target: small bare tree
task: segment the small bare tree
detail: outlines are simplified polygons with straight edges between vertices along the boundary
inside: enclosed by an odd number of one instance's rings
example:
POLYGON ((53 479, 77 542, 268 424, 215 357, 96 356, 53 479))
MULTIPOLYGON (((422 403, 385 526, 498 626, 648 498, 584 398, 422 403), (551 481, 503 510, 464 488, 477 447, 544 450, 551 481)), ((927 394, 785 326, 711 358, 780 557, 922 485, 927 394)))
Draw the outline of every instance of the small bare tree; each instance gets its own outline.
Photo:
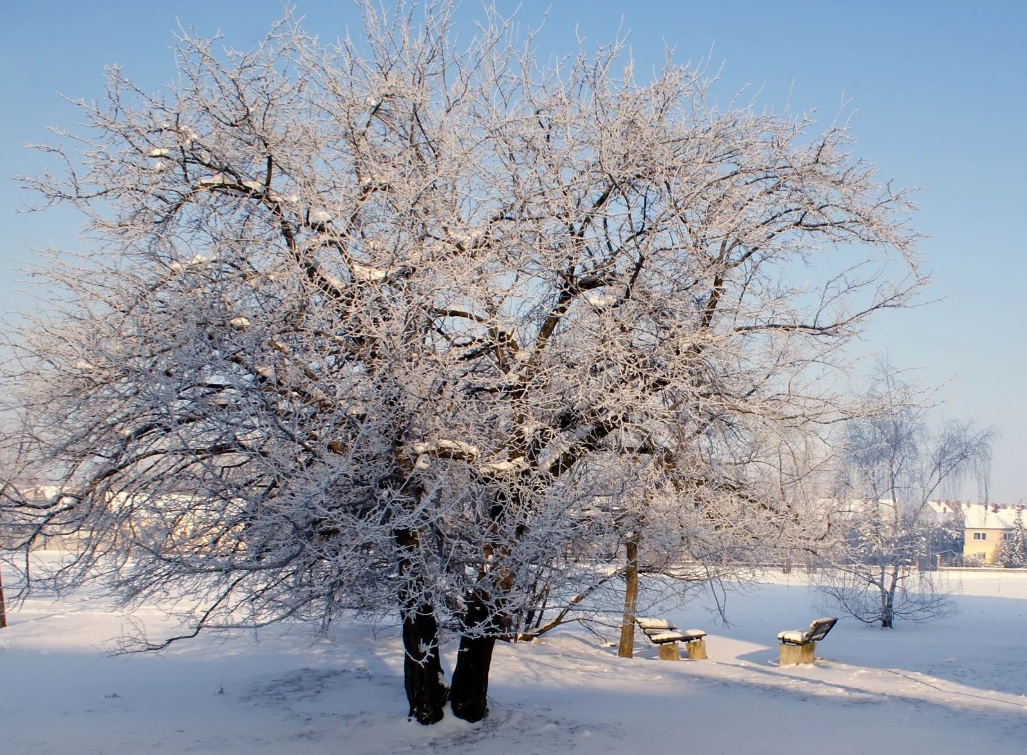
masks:
POLYGON ((401 617, 410 715, 427 724, 441 719, 447 694, 456 715, 472 721, 485 716, 492 649, 537 603, 541 583, 561 588, 574 547, 615 553, 626 535, 624 506, 638 506, 650 558, 692 541, 708 560, 736 533, 749 542, 796 515, 773 481, 781 447, 799 448, 823 426, 863 410, 836 388, 851 365, 844 347, 876 312, 904 305, 920 281, 904 195, 876 182, 873 167, 850 156, 844 123, 814 134, 812 120, 712 104, 704 71, 670 64, 650 81, 638 83, 618 44, 545 65, 492 9, 466 47, 456 48, 451 3, 385 13, 371 0, 363 4, 364 36, 325 47, 287 18, 251 52, 220 52, 212 40, 180 39, 178 81, 159 95, 140 91, 118 68, 110 71, 106 103, 78 103, 87 131, 48 149, 63 171, 26 181, 47 203, 72 205, 83 216, 89 251, 79 258, 58 251, 41 272, 55 292, 53 310, 11 333, 14 358, 4 366, 2 395, 19 418, 2 445, 17 452, 6 479, 49 478, 57 491, 43 501, 27 501, 9 486, 2 502, 27 547, 49 532, 78 532, 80 548, 57 576, 72 583, 103 576, 127 599, 174 598, 190 623, 180 636, 299 618, 325 626, 341 612, 401 617), (450 688, 442 678, 440 638, 452 630, 461 638, 450 688))
POLYGON ((884 364, 870 397, 885 409, 879 416, 849 422, 837 496, 842 508, 839 532, 843 538, 827 556, 832 568, 820 572, 820 588, 847 614, 865 623, 891 628, 897 620, 920 622, 944 616, 953 608, 947 594, 934 583, 932 571, 923 564, 940 523, 927 503, 971 478, 985 487, 990 464, 993 430, 979 430, 968 422, 946 421, 935 431, 930 425, 927 411, 910 398, 910 391, 884 364))

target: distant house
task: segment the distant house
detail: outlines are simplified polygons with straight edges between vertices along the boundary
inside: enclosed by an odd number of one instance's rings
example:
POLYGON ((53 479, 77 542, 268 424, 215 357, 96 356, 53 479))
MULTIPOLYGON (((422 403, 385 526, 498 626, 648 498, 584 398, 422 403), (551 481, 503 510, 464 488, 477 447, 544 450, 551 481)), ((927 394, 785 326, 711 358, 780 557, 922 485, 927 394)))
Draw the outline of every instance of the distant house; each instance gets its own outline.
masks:
POLYGON ((964 519, 964 542, 963 553, 964 563, 970 565, 974 563, 993 564, 997 562, 1002 544, 1013 537, 1018 511, 1023 509, 1022 505, 987 504, 979 503, 965 503, 960 505, 964 519))

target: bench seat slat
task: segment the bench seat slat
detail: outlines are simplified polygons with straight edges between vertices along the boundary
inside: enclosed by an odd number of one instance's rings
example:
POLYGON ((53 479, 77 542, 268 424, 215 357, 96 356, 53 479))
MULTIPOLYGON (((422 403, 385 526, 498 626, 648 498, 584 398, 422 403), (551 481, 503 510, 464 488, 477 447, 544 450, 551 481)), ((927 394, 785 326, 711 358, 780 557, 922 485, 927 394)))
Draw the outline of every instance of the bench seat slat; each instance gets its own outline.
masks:
POLYGON ((670 631, 647 635, 652 642, 658 644, 675 641, 682 641, 688 639, 683 633, 675 631, 670 631))
POLYGON ((636 622, 643 631, 650 630, 672 630, 676 628, 672 623, 664 619, 646 618, 637 618, 636 622))
POLYGON ((653 643, 657 644, 674 641, 691 642, 702 639, 707 635, 703 630, 687 630, 685 631, 672 631, 652 633, 646 633, 648 637, 653 643))

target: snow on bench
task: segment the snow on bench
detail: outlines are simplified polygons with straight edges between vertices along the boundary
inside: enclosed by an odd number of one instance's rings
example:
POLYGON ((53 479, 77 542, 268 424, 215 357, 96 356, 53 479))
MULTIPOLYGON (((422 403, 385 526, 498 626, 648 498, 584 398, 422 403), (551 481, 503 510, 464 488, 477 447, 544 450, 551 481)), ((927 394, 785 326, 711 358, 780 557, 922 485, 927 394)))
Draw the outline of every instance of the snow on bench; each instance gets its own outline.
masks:
POLYGON ((704 638, 707 633, 699 629, 679 630, 667 620, 651 618, 636 618, 636 623, 650 641, 658 647, 661 659, 670 660, 680 658, 680 653, 677 642, 685 642, 689 659, 706 659, 704 638))
POLYGON ((828 634, 838 620, 837 618, 829 617, 814 620, 810 625, 809 630, 800 630, 782 631, 777 635, 777 639, 784 643, 799 645, 803 645, 821 640, 828 634))
POLYGON ((652 630, 662 630, 676 629, 675 625, 664 619, 648 618, 636 618, 637 625, 645 632, 652 630))
POLYGON ((791 630, 789 631, 784 631, 778 634, 777 637, 781 642, 794 644, 798 645, 805 644, 806 640, 807 632, 803 630, 791 630))
POLYGON ((778 633, 777 638, 780 642, 779 649, 779 666, 795 665, 814 662, 816 642, 824 639, 839 619, 832 617, 827 617, 814 620, 808 630, 789 630, 778 633))

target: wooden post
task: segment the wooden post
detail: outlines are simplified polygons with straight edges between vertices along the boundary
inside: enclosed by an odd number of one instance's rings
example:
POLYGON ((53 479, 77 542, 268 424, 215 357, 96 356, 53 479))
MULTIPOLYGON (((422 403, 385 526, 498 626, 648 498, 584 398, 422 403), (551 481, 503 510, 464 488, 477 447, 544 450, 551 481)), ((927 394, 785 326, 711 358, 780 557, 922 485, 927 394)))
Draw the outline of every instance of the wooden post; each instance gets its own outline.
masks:
POLYGON ((680 654, 679 643, 675 641, 670 642, 665 642, 658 645, 659 656, 660 660, 680 660, 680 654))
POLYGON ((785 643, 780 643, 779 648, 779 666, 787 666, 803 664, 810 664, 814 663, 816 642, 810 642, 800 645, 785 643))
POLYGON ((686 643, 686 647, 687 655, 690 660, 702 660, 707 659, 706 648, 704 639, 698 639, 686 643))

